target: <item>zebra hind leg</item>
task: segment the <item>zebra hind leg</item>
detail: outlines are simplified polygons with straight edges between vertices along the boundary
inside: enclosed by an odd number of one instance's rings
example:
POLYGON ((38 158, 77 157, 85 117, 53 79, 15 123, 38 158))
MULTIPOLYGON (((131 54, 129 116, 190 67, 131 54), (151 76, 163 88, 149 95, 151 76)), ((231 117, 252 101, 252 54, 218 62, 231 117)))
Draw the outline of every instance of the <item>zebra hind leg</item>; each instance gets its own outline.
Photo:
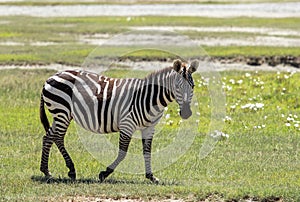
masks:
POLYGON ((65 148, 64 143, 64 135, 62 136, 58 136, 60 137, 56 138, 55 143, 57 146, 60 152, 64 158, 66 165, 69 169, 68 176, 73 180, 77 179, 76 178, 76 172, 73 161, 72 160, 70 156, 65 148))
POLYGON ((43 138, 43 142, 42 155, 41 160, 40 171, 44 173, 47 178, 51 178, 51 173, 49 172, 48 165, 49 155, 50 149, 53 143, 53 139, 48 135, 50 133, 50 129, 45 136, 43 138))
POLYGON ((50 178, 51 177, 51 173, 49 172, 48 165, 50 149, 53 143, 55 143, 56 144, 66 163, 66 165, 69 169, 68 175, 72 180, 76 179, 76 173, 73 162, 66 149, 65 150, 64 141, 64 137, 68 127, 69 123, 69 122, 65 123, 59 122, 57 118, 54 118, 56 122, 53 122, 52 127, 48 130, 47 134, 43 138, 43 146, 40 171, 44 173, 46 177, 50 178))

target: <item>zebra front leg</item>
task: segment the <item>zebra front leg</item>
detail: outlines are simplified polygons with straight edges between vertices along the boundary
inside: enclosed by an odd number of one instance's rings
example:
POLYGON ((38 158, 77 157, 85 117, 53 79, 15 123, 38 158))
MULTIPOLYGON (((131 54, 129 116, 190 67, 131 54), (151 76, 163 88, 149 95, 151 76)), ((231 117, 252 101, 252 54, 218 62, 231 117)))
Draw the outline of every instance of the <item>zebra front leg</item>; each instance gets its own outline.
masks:
POLYGON ((65 161, 66 165, 69 169, 68 176, 73 180, 77 179, 76 178, 76 173, 75 169, 74 164, 70 156, 65 148, 64 143, 64 136, 61 136, 55 139, 55 143, 57 146, 65 161))
POLYGON ((151 165, 151 154, 152 142, 154 131, 154 127, 149 127, 142 131, 142 136, 143 152, 145 164, 145 170, 146 178, 150 180, 154 183, 157 184, 159 183, 159 179, 153 176, 151 165))
POLYGON ((42 154, 41 159, 40 171, 44 173, 47 178, 51 178, 51 173, 49 172, 48 165, 50 149, 53 143, 53 140, 48 136, 48 132, 43 138, 42 154))
POLYGON ((119 164, 125 157, 127 153, 129 144, 131 140, 131 134, 133 133, 129 133, 130 135, 121 131, 120 132, 119 145, 119 149, 117 158, 116 159, 111 165, 107 167, 106 171, 104 171, 100 172, 99 177, 100 182, 103 182, 115 169, 119 164))

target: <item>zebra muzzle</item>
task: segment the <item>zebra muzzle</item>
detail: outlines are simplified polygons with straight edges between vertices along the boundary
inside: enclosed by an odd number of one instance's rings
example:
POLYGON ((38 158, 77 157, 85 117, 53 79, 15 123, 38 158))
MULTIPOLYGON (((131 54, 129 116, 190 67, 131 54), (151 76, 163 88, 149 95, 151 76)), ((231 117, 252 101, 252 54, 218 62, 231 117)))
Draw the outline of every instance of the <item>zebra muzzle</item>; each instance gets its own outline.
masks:
POLYGON ((183 103, 183 104, 180 110, 180 114, 181 118, 186 119, 187 119, 192 115, 192 111, 191 111, 189 103, 183 103))

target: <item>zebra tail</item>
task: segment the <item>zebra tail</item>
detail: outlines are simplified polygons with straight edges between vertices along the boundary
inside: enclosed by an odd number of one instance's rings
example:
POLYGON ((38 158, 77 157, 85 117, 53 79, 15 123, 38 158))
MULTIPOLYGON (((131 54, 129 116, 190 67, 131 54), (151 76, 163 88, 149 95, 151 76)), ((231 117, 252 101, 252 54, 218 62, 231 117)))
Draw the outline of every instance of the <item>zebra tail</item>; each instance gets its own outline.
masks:
POLYGON ((45 103, 43 98, 43 94, 41 94, 41 98, 40 109, 40 120, 42 123, 47 134, 47 130, 48 131, 50 127, 48 119, 45 112, 44 103, 45 103))

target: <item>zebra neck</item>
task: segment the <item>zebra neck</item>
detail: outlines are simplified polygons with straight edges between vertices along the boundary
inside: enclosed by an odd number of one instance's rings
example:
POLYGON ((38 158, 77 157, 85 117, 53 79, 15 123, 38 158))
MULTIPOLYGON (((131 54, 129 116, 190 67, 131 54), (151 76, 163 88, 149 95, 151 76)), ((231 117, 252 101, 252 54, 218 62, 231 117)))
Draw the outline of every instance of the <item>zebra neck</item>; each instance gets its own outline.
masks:
POLYGON ((144 79, 143 85, 148 89, 144 90, 147 91, 146 95, 149 99, 145 99, 149 101, 150 101, 150 96, 152 101, 153 102, 150 102, 151 107, 156 106, 162 108, 166 107, 169 103, 175 100, 174 92, 174 81, 176 76, 176 72, 172 69, 174 68, 169 67, 153 73, 144 79))

